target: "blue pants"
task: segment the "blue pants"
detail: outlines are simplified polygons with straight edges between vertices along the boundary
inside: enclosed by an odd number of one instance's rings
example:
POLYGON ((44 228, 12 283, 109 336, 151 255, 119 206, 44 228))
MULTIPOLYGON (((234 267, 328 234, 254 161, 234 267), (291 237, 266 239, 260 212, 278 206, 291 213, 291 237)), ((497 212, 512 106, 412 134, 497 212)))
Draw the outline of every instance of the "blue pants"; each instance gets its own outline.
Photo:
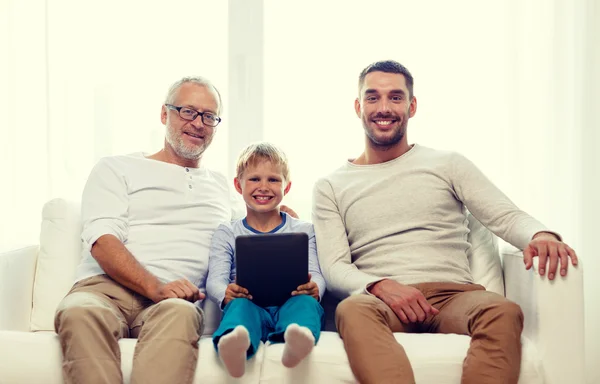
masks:
POLYGON ((213 343, 218 352, 218 343, 221 337, 232 331, 235 327, 242 325, 248 330, 251 344, 247 352, 248 359, 254 355, 261 341, 276 343, 284 342, 283 335, 288 325, 294 323, 308 328, 312 332, 316 343, 319 338, 321 329, 324 325, 324 310, 316 299, 307 295, 300 295, 289 298, 281 307, 259 307, 250 300, 243 298, 234 299, 225 306, 223 318, 219 327, 213 335, 213 343))

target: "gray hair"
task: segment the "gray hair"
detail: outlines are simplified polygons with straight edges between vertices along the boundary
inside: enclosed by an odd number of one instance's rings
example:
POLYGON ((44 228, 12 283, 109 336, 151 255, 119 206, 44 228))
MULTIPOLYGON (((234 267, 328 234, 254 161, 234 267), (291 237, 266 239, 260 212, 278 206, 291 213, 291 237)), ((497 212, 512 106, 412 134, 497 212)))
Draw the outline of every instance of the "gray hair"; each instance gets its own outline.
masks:
POLYGON ((218 105, 218 113, 221 114, 222 110, 222 102, 220 94, 216 87, 207 79, 199 76, 193 77, 184 77, 171 85, 166 96, 165 101, 166 104, 170 104, 173 102, 176 93, 181 86, 186 83, 194 83, 205 87, 210 90, 215 94, 218 105))

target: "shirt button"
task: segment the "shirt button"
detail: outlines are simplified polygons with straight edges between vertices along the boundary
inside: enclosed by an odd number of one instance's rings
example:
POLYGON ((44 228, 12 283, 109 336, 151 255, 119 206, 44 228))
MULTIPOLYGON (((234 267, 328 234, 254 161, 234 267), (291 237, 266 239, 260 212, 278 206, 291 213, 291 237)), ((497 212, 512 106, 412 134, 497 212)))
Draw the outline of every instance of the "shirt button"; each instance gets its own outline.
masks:
POLYGON ((192 185, 189 185, 189 189, 192 189, 192 185))
POLYGON ((189 172, 189 168, 185 167, 187 168, 185 168, 186 172, 189 172))

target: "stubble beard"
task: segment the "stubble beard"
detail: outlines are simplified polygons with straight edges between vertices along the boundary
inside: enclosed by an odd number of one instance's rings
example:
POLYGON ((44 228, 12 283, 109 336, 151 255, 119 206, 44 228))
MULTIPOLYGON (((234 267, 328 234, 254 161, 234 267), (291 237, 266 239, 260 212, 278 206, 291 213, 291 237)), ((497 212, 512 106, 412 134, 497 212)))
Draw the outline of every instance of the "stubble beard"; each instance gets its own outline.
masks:
POLYGON ((362 122, 364 131, 370 142, 372 146, 380 150, 388 150, 390 149, 400 142, 401 142, 405 135, 408 121, 408 119, 403 119, 401 123, 393 132, 391 137, 380 138, 376 136, 375 130, 368 125, 372 122, 367 117, 363 117, 362 122))
POLYGON ((181 157, 188 160, 196 160, 200 159, 205 150, 209 146, 212 141, 212 136, 205 135, 204 142, 201 146, 190 145, 192 146, 186 146, 183 136, 183 132, 177 132, 169 127, 167 127, 166 141, 170 144, 176 154, 181 157))

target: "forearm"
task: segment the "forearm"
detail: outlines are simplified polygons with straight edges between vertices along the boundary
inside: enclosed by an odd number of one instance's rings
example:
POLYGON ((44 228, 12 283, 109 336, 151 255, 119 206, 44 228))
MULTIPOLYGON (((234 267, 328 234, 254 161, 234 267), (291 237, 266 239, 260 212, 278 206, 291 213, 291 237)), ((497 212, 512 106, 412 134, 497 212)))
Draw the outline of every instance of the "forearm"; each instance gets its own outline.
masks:
POLYGON ((207 285, 206 289, 208 298, 217 304, 222 309, 222 303, 225 298, 225 293, 227 289, 228 284, 225 280, 215 278, 211 278, 210 273, 207 281, 207 285))
POLYGON ((311 281, 318 285, 319 293, 319 297, 321 300, 326 290, 326 285, 325 280, 322 275, 318 272, 311 272, 311 277, 312 275, 311 281))
POLYGON ((343 299, 353 294, 360 293, 365 293, 368 286, 373 283, 382 279, 379 277, 368 274, 357 269, 354 265, 341 263, 337 263, 323 269, 324 275, 327 282, 327 289, 337 297, 343 299))
POLYGON ((146 297, 151 297, 150 293, 158 287, 161 283, 159 279, 144 268, 128 250, 121 241, 112 235, 102 235, 93 245, 91 251, 92 255, 107 274, 116 281, 126 287, 146 297))

